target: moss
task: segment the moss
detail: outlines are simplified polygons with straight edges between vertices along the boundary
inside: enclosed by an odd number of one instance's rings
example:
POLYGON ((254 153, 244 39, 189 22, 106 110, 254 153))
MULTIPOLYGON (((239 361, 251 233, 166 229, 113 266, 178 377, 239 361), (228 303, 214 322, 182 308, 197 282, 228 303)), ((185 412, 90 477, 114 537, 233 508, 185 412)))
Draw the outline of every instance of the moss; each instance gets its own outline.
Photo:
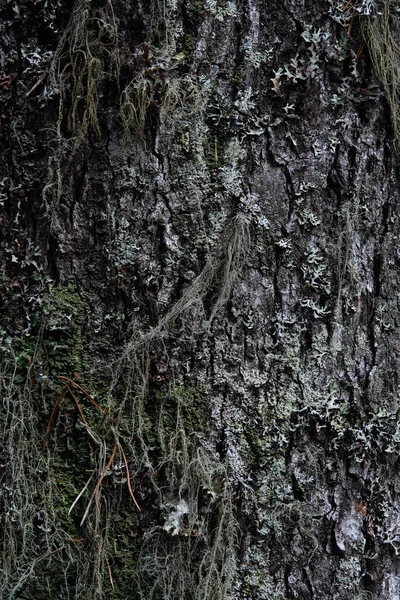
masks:
POLYGON ((50 468, 50 477, 54 485, 54 496, 52 504, 56 518, 66 535, 72 538, 78 537, 83 538, 84 534, 79 524, 85 505, 86 496, 78 505, 76 509, 69 514, 70 509, 77 496, 84 486, 87 480, 90 469, 95 470, 95 461, 90 449, 90 445, 82 443, 69 444, 64 436, 64 440, 60 440, 51 457, 50 468))
POLYGON ((239 90, 243 89, 243 88, 245 77, 244 69, 242 65, 238 65, 235 70, 234 77, 233 75, 232 82, 237 90, 239 90))
POLYGON ((85 349, 83 329, 87 313, 87 307, 82 297, 73 285, 69 284, 65 286, 58 286, 53 288, 45 301, 44 313, 45 317, 45 329, 43 337, 43 345, 47 356, 50 369, 53 375, 72 375, 76 372, 80 372, 84 367, 84 359, 85 349))
POLYGON ((11 345, 11 350, 15 357, 16 365, 20 370, 21 368, 24 378, 26 375, 26 371, 29 367, 30 363, 33 359, 36 353, 37 347, 37 340, 36 336, 32 335, 26 335, 22 334, 22 335, 13 339, 11 345))
POLYGON ((182 421, 187 435, 198 433, 209 434, 208 404, 206 390, 201 387, 187 387, 178 385, 167 391, 164 402, 164 409, 165 421, 173 420, 179 407, 182 415, 182 421))
POLYGON ((203 0, 192 0, 188 3, 188 7, 187 9, 189 18, 192 19, 196 19, 196 20, 203 16, 205 12, 205 1, 203 0))
POLYGON ((190 34, 186 34, 184 38, 184 51, 187 58, 189 58, 193 57, 193 53, 196 47, 196 40, 194 36, 190 34))

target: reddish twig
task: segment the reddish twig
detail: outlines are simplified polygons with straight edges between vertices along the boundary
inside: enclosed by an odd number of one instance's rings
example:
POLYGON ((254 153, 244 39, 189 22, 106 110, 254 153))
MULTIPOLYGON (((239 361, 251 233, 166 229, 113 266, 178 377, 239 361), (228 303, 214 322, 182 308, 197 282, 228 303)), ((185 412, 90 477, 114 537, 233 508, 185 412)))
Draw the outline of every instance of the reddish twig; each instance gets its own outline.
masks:
POLYGON ((50 432, 54 427, 54 423, 56 416, 58 410, 68 390, 67 386, 65 386, 59 395, 55 403, 47 425, 47 432, 50 432))
POLYGON ((340 9, 342 11, 340 12, 345 12, 352 4, 352 0, 349 0, 345 5, 345 6, 340 9))
POLYGON ((45 72, 31 89, 26 93, 26 97, 29 97, 40 85, 46 78, 48 74, 48 72, 45 72))
POLYGON ((126 470, 127 480, 128 489, 132 499, 139 512, 141 512, 141 509, 136 500, 131 486, 129 468, 127 458, 123 449, 121 445, 119 447, 123 458, 126 470))
POLYGON ((115 589, 114 585, 114 581, 113 580, 111 568, 108 560, 107 555, 105 558, 108 571, 109 575, 110 582, 113 590, 115 589))
POLYGON ((356 1, 352 10, 352 14, 349 26, 347 32, 348 37, 350 37, 354 21, 356 14, 356 8, 358 4, 358 0, 356 0, 356 1))
POLYGON ((63 550, 64 548, 64 546, 62 546, 51 552, 47 553, 47 554, 42 556, 35 561, 37 563, 41 562, 41 561, 46 559, 63 550))
POLYGON ((362 42, 358 50, 356 55, 356 59, 359 60, 363 51, 364 47, 365 47, 365 43, 363 42, 362 42))
POLYGON ((76 405, 83 423, 87 426, 88 424, 83 412, 77 399, 73 393, 71 389, 67 383, 66 386, 74 401, 76 405))
POLYGON ((70 378, 64 376, 60 376, 60 379, 73 385, 79 390, 100 410, 107 416, 108 416, 108 412, 104 409, 101 406, 86 390, 70 378))

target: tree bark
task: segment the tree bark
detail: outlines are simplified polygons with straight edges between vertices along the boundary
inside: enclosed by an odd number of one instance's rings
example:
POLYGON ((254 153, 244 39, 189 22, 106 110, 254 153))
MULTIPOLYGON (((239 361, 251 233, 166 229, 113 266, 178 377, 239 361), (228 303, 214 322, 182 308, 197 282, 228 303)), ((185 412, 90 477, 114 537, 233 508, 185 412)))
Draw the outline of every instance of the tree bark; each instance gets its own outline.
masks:
POLYGON ((288 600, 400 599, 399 434, 399 277, 398 82, 398 8, 394 1, 346 3, 299 0, 156 0, 125 3, 120 0, 34 1, 16 3, 2 2, 0 95, 2 134, 0 193, 2 277, 1 361, 2 365, 0 520, 2 559, 1 597, 5 599, 288 600))

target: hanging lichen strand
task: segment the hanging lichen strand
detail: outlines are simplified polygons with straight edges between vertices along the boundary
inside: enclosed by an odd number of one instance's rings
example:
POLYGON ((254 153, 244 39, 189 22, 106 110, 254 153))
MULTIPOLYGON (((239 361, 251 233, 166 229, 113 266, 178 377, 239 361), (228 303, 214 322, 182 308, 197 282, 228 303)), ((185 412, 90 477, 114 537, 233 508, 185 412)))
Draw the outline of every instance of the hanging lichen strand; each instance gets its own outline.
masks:
POLYGON ((377 14, 363 18, 363 32, 371 57, 376 75, 382 83, 385 93, 386 98, 389 104, 391 113, 391 117, 394 133, 394 142, 397 153, 400 153, 400 48, 399 44, 400 36, 399 18, 396 9, 397 2, 390 0, 384 0, 377 14))
POLYGON ((55 132, 51 141, 52 151, 49 156, 47 179, 43 188, 43 198, 53 232, 60 227, 57 216, 57 209, 63 195, 68 189, 67 181, 71 174, 71 167, 74 157, 89 134, 99 141, 103 134, 99 119, 99 97, 110 85, 115 88, 117 96, 119 92, 120 62, 118 42, 118 25, 111 0, 107 0, 102 7, 94 7, 92 0, 75 0, 69 21, 56 49, 49 70, 49 82, 51 93, 58 97, 58 116, 55 124, 48 127, 55 132))
POLYGON ((112 3, 108 0, 102 9, 93 10, 91 0, 77 0, 72 10, 70 21, 60 41, 51 66, 50 73, 51 84, 59 96, 59 112, 57 130, 60 135, 63 124, 67 132, 81 141, 91 129, 98 138, 101 134, 98 115, 99 93, 99 85, 106 80, 113 80, 118 85, 120 68, 118 42, 118 29, 112 3))
POLYGON ((137 470, 145 468, 156 475, 152 483, 166 519, 163 527, 156 526, 147 533, 138 560, 136 581, 143 599, 161 598, 171 600, 177 598, 199 600, 206 600, 211 597, 220 600, 227 598, 235 574, 238 531, 234 511, 231 486, 226 468, 213 450, 204 434, 208 418, 205 398, 206 390, 187 390, 173 382, 162 392, 163 400, 155 422, 151 416, 150 391, 150 353, 165 354, 170 335, 176 340, 176 327, 178 319, 182 321, 186 336, 205 337, 214 318, 226 304, 249 251, 250 239, 248 222, 244 216, 236 216, 227 229, 227 234, 215 256, 211 257, 198 276, 154 329, 146 333, 136 329, 115 373, 114 387, 118 388, 123 380, 125 400, 121 410, 118 431, 135 460, 137 470), (211 309, 207 317, 203 304, 205 296, 213 291, 215 295, 211 309), (192 408, 194 394, 206 410, 195 417, 192 408), (161 452, 155 456, 153 446, 156 438, 161 452), (158 484, 159 472, 164 475, 158 484))

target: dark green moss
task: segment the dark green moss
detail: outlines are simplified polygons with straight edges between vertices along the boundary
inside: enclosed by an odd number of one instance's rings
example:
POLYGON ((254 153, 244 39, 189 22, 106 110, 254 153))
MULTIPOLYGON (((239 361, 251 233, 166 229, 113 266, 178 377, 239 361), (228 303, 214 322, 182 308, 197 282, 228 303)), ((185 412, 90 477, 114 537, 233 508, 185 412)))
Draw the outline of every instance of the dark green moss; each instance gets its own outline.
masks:
POLYGON ((190 58, 193 54, 194 51, 196 47, 196 40, 194 36, 190 34, 186 34, 184 40, 184 51, 187 58, 190 58))
POLYGON ((191 0, 188 4, 187 10, 189 18, 198 18, 204 15, 205 11, 205 4, 204 0, 191 0))
POLYGON ((146 443, 150 448, 159 449, 160 439, 160 433, 165 441, 171 436, 175 436, 177 428, 182 430, 182 435, 189 440, 193 439, 194 433, 207 436, 209 432, 208 401, 206 391, 200 387, 186 387, 182 385, 177 385, 170 388, 162 388, 156 391, 146 406, 146 413, 143 417, 146 424, 146 443))
POLYGON ((82 370, 84 366, 84 358, 85 350, 83 328, 87 313, 87 307, 82 297, 76 290, 72 284, 64 286, 58 286, 52 289, 45 302, 44 314, 45 318, 45 328, 43 338, 43 344, 51 371, 55 374, 64 375, 71 375, 82 370))

